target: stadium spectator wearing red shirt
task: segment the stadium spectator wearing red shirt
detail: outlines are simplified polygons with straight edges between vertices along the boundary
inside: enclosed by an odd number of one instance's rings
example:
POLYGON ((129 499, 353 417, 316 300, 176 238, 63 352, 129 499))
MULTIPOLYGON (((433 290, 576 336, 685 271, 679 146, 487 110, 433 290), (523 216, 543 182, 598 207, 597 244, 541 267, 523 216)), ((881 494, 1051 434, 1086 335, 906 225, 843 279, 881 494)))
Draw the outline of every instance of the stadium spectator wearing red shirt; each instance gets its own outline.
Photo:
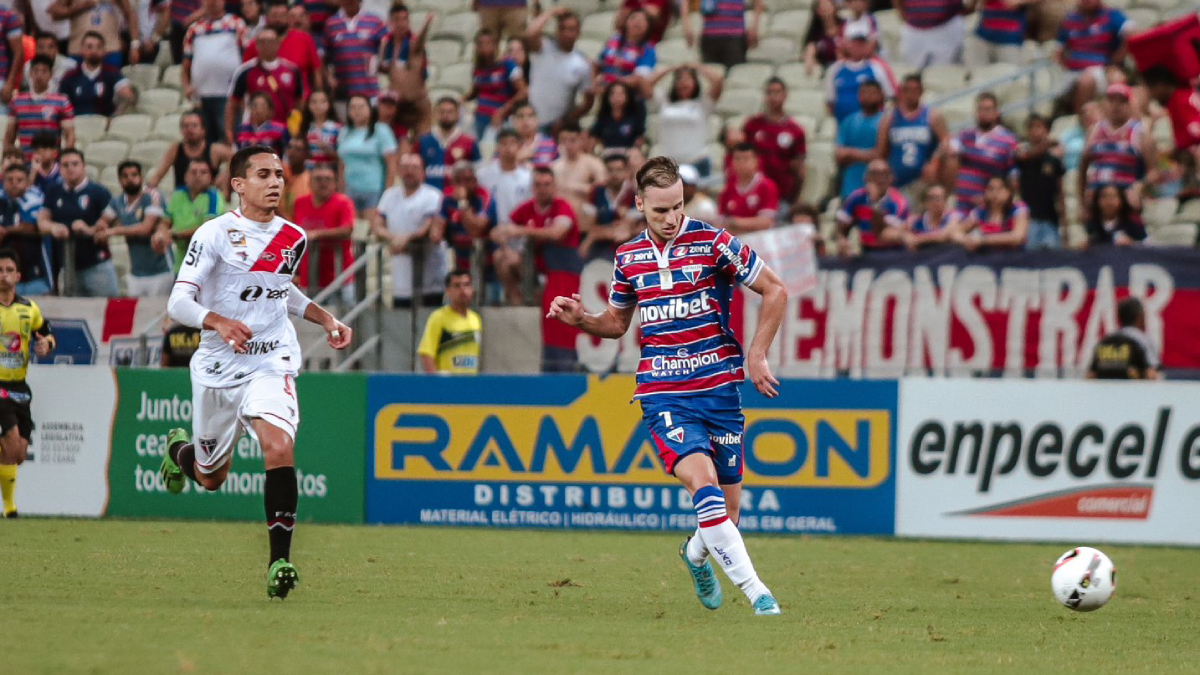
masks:
POLYGON ((896 0, 895 5, 903 22, 900 33, 900 51, 904 62, 913 65, 919 70, 932 65, 948 65, 957 62, 966 35, 965 22, 962 15, 964 8, 962 0, 896 0))
MULTIPOLYGON (((325 88, 325 72, 313 36, 303 31, 291 28, 287 0, 267 0, 266 26, 275 31, 280 40, 277 51, 277 57, 290 63, 300 72, 303 91, 301 97, 307 97, 310 91, 325 88)), ((243 57, 248 61, 260 57, 257 39, 249 45, 243 57)), ((271 61, 264 57, 260 60, 271 61)))
POLYGON ((836 216, 839 227, 837 240, 839 255, 846 256, 850 252, 847 235, 851 229, 859 229, 861 246, 865 249, 880 249, 897 248, 903 245, 905 240, 905 224, 909 217, 908 203, 901 193, 892 186, 892 173, 887 161, 877 158, 868 164, 864 186, 853 191, 842 204, 836 216))
POLYGON ((450 193, 450 185, 446 179, 449 172, 460 161, 478 162, 482 158, 478 146, 474 140, 459 129, 460 109, 458 101, 449 97, 443 97, 437 102, 435 111, 436 123, 432 129, 418 139, 418 151, 425 165, 426 178, 425 182, 438 189, 450 193))
MULTIPOLYGON (((729 68, 746 62, 747 52, 758 44, 761 18, 764 8, 764 0, 754 0, 753 17, 749 28, 745 18, 748 0, 706 0, 701 4, 702 26, 699 48, 704 63, 719 63, 729 68)), ((690 2, 681 2, 680 7, 681 13, 680 20, 683 26, 686 42, 689 47, 695 45, 695 37, 690 18, 690 2)))
MULTIPOLYGON (((299 285, 312 291, 329 286, 339 272, 354 263, 350 239, 355 221, 355 206, 349 197, 337 191, 337 174, 332 164, 320 164, 310 169, 311 193, 297 198, 293 207, 293 221, 306 231, 310 249, 309 255, 303 257, 297 275, 299 285), (317 288, 310 287, 309 261, 315 252, 318 258, 317 288), (339 250, 341 261, 338 265, 339 250)), ((348 283, 347 287, 352 291, 353 286, 348 283)))
POLYGON ((272 119, 286 125, 292 112, 303 99, 302 77, 295 65, 279 57, 279 39, 273 28, 265 27, 254 40, 259 46, 260 57, 251 59, 243 64, 235 74, 225 113, 226 134, 231 136, 234 129, 243 117, 242 103, 248 98, 260 92, 272 99, 273 115, 272 119))
POLYGON ((774 182, 759 170, 759 158, 752 144, 744 142, 734 147, 732 155, 732 173, 727 176, 725 185, 718 200, 718 209, 721 216, 721 225, 736 235, 768 229, 773 226, 779 206, 779 192, 774 182))
POLYGON ((75 140, 73 107, 66 96, 48 90, 53 62, 46 56, 35 56, 31 62, 30 75, 31 91, 15 94, 9 107, 9 118, 5 132, 5 148, 16 147, 18 141, 27 158, 32 157, 32 141, 35 136, 44 134, 62 138, 62 148, 73 148, 75 140))
POLYGON ((788 94, 787 87, 781 79, 773 77, 766 82, 764 100, 764 111, 747 119, 743 129, 747 142, 754 146, 760 157, 762 172, 776 184, 781 202, 793 204, 802 189, 805 175, 806 138, 804 129, 783 110, 788 94))
POLYGON ((333 0, 331 3, 324 0, 302 0, 295 6, 304 8, 306 13, 314 35, 321 35, 325 33, 326 24, 338 9, 338 0, 333 0))
POLYGON ((1143 77, 1150 96, 1166 109, 1171 119, 1176 149, 1183 150, 1200 144, 1200 92, 1193 86, 1180 82, 1168 67, 1161 65, 1156 65, 1144 72, 1143 77))
POLYGON ((963 131, 951 139, 951 152, 945 165, 945 176, 955 184, 955 214, 963 216, 981 204, 988 179, 997 176, 1008 178, 1014 174, 1016 167, 1016 151, 1020 141, 1011 131, 999 124, 999 109, 996 97, 987 91, 977 96, 976 109, 976 128, 963 131))
MULTIPOLYGON (((557 187, 553 172, 545 167, 538 167, 533 172, 533 198, 515 208, 510 217, 513 224, 498 226, 493 233, 493 241, 502 244, 514 238, 525 237, 535 245, 536 265, 539 271, 546 275, 546 286, 542 301, 542 311, 544 316, 548 313, 552 299, 560 295, 569 297, 579 292, 582 263, 577 251, 581 236, 576 213, 568 201, 556 196, 557 187)), ((543 320, 543 369, 548 372, 575 370, 577 363, 575 345, 578 329, 557 321, 543 320)), ((507 255, 503 271, 498 260, 497 275, 520 275, 520 256, 507 255)), ((504 252, 516 252, 511 248, 503 248, 504 252)))
POLYGON ((379 87, 377 76, 373 66, 388 27, 382 18, 362 10, 361 0, 341 0, 342 8, 326 22, 324 33, 326 42, 326 61, 332 66, 335 97, 339 100, 347 100, 353 95, 362 95, 373 101, 378 97, 379 87))
POLYGON ((1103 6, 1102 0, 1079 0, 1076 10, 1067 15, 1060 26, 1058 36, 1059 49, 1055 52, 1055 59, 1066 69, 1077 73, 1077 79, 1074 85, 1075 112, 1085 103, 1094 99, 1099 91, 1105 89, 1107 83, 1106 68, 1110 66, 1118 66, 1124 61, 1127 50, 1127 40, 1134 27, 1132 22, 1119 10, 1103 6))

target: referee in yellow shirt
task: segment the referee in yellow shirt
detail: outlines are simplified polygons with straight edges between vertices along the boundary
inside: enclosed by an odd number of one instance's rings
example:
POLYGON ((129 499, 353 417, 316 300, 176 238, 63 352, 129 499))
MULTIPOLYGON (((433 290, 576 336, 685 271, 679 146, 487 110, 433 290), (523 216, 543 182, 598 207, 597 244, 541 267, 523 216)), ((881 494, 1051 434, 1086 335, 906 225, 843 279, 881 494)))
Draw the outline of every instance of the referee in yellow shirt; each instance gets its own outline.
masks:
POLYGON ((446 280, 446 294, 448 303, 431 314, 425 327, 418 351, 423 373, 475 374, 479 372, 482 329, 482 321, 479 314, 469 308, 474 292, 470 273, 457 270, 448 274, 446 280))
POLYGON ((15 289, 20 279, 20 265, 16 253, 9 249, 0 249, 0 490, 5 518, 17 517, 17 513, 14 497, 17 468, 25 460, 34 425, 30 413, 31 391, 25 380, 31 349, 37 356, 45 356, 55 349, 55 340, 48 323, 32 300, 16 294, 15 289))

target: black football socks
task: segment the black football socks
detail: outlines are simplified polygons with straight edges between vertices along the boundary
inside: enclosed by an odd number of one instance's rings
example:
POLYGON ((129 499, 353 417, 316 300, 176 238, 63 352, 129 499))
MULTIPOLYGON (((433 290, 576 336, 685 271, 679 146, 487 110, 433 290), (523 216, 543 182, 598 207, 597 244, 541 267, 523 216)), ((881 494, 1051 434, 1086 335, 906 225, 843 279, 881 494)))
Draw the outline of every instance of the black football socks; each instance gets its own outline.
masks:
POLYGON ((264 489, 265 514, 268 526, 270 549, 270 558, 268 565, 279 559, 290 559, 290 548, 298 500, 298 492, 295 468, 288 466, 267 470, 264 489))
POLYGON ((194 445, 189 443, 177 442, 169 448, 168 453, 170 457, 179 467, 185 476, 189 478, 194 482, 199 483, 195 471, 195 454, 194 445))

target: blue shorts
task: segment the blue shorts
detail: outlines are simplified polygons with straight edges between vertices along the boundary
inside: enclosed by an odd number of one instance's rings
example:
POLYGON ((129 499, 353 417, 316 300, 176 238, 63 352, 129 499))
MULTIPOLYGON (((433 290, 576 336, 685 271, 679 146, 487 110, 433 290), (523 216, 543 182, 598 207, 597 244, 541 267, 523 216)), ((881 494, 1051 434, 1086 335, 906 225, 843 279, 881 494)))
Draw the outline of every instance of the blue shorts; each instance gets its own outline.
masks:
POLYGON ((740 395, 734 387, 733 398, 724 395, 718 399, 694 396, 653 396, 642 399, 643 417, 667 472, 673 475, 676 463, 683 457, 702 452, 708 455, 714 464, 720 485, 735 484, 742 482, 744 462, 743 438, 745 419, 740 404, 740 395))

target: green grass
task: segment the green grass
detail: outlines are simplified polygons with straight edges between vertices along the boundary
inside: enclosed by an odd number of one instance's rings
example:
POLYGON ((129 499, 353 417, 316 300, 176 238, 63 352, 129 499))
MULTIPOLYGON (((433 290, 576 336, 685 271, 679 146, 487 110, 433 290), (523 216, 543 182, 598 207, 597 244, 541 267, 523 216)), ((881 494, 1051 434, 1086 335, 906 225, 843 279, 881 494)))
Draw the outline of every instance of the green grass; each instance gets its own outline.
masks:
POLYGON ((265 527, 253 524, 25 519, 0 523, 0 672, 18 674, 110 673, 124 675, 175 673, 269 675, 392 673, 666 674, 869 673, 1195 673, 1200 665, 1200 567, 1196 550, 1105 546, 1120 570, 1119 593, 1109 606, 1093 614, 1076 614, 1056 604, 1049 591, 1049 569, 1064 545, 996 544, 837 538, 751 537, 748 543, 760 573, 784 605, 783 617, 754 617, 741 593, 723 578, 726 605, 714 613, 700 607, 676 553, 679 535, 365 527, 299 526, 294 550, 303 583, 286 602, 267 602, 265 527))

